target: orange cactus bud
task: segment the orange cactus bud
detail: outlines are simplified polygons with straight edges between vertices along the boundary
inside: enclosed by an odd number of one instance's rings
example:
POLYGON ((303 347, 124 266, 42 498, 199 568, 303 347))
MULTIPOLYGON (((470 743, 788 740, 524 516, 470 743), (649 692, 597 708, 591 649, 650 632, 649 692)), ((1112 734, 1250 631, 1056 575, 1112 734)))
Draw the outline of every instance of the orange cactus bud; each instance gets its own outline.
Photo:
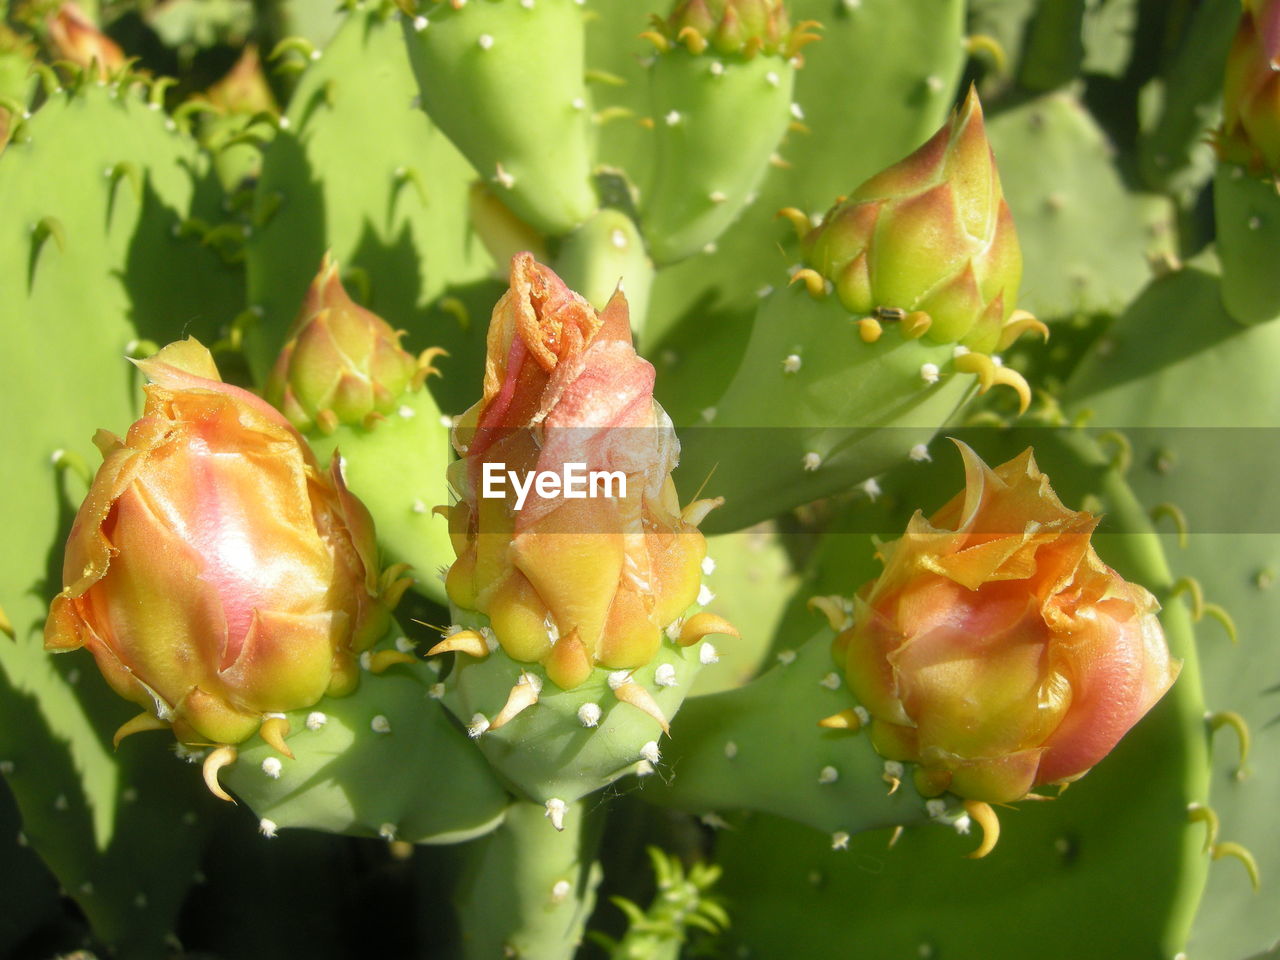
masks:
POLYGON ((947 790, 975 801, 1010 802, 1021 798, 1037 785, 1075 780, 1103 758, 1174 682, 1181 664, 1170 659, 1152 595, 1103 564, 1089 542, 1097 517, 1062 506, 1029 451, 992 470, 963 443, 967 488, 928 520, 917 511, 903 537, 880 548, 885 570, 855 598, 855 624, 836 639, 851 689, 872 717, 872 742, 885 758, 918 764, 917 787, 928 796, 947 790))
POLYGON ((678 442, 667 416, 652 398, 654 370, 633 348, 625 297, 619 291, 600 314, 548 269, 525 252, 512 259, 510 289, 493 309, 482 400, 456 421, 452 441, 462 458, 450 468, 450 481, 460 500, 449 512, 457 559, 446 582, 450 598, 456 605, 485 613, 502 648, 514 659, 544 664, 552 681, 566 689, 584 681, 595 666, 626 670, 648 663, 661 644, 663 631, 697 599, 706 544, 695 524, 683 519, 670 476, 678 456, 678 442), (547 475, 569 479, 575 466, 591 480, 578 495, 569 495, 569 480, 554 488, 541 484, 547 475))
POLYGON ((262 68, 261 58, 256 44, 248 44, 231 69, 205 92, 210 102, 225 112, 235 114, 278 113, 279 109, 262 68))
POLYGON ((99 30, 74 2, 64 2, 48 20, 49 40, 57 57, 73 62, 87 69, 95 65, 99 77, 104 79, 112 72, 122 67, 125 61, 125 55, 119 46, 99 30))
POLYGON ((101 430, 95 440, 105 457, 72 527, 64 558, 64 589, 53 601, 45 629, 46 649, 61 652, 88 646, 109 684, 120 694, 173 726, 176 736, 188 743, 237 743, 252 735, 267 714, 307 707, 327 693, 348 693, 358 678, 357 655, 376 641, 389 624, 389 608, 403 589, 395 568, 380 576, 370 516, 344 486, 338 462, 327 475, 285 418, 254 395, 221 381, 209 352, 195 340, 186 339, 137 364, 149 379, 145 411, 123 440, 101 430))
POLYGON ((843 306, 855 315, 912 320, 905 333, 943 343, 957 342, 982 352, 1004 347, 1002 333, 1013 318, 1023 266, 1014 223, 1004 196, 976 92, 971 90, 963 105, 932 138, 911 155, 868 180, 829 211, 823 222, 803 239, 807 262, 832 284, 843 306))
POLYGON ((1280 3, 1276 0, 1245 0, 1240 23, 1227 59, 1223 93, 1223 123, 1217 139, 1218 152, 1226 160, 1247 166, 1258 172, 1280 173, 1280 3))
POLYGON ((379 316, 353 302, 341 283, 337 263, 326 254, 318 273, 309 288, 288 339, 275 364, 264 391, 267 400, 280 409, 300 431, 315 427, 330 431, 340 423, 361 424, 372 416, 391 414, 404 391, 421 387, 428 373, 435 372, 429 365, 433 350, 417 359, 400 347, 401 331, 396 331, 379 316))

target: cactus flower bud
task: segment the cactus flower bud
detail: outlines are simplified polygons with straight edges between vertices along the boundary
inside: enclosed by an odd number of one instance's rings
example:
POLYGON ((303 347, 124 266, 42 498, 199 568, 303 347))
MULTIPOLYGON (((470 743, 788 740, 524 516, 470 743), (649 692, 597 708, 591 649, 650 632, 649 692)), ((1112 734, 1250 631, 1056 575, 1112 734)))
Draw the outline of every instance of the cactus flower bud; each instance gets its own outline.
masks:
POLYGON ((963 105, 933 137, 910 156, 869 179, 829 211, 821 225, 806 234, 803 244, 810 267, 831 283, 847 311, 874 321, 897 320, 906 336, 924 336, 938 343, 958 343, 980 353, 1003 348, 1031 325, 1047 334, 1047 330, 1024 311, 1014 311, 1023 265, 1013 220, 1003 193, 976 92, 971 90, 963 105))
POLYGON ((696 525, 713 503, 701 500, 681 511, 670 475, 678 456, 678 442, 666 414, 653 399, 654 369, 633 349, 625 296, 619 291, 600 314, 526 252, 512 259, 510 288, 493 310, 482 399, 454 423, 453 443, 462 458, 450 468, 450 482, 461 500, 448 511, 457 559, 446 580, 450 600, 459 607, 487 614, 494 636, 512 660, 544 664, 548 678, 564 689, 580 685, 598 664, 614 671, 646 665, 661 647, 663 633, 698 597, 705 542, 696 525), (579 497, 548 495, 546 489, 527 486, 523 497, 513 487, 550 474, 565 477, 574 463, 589 475, 612 474, 579 497), (503 482, 497 491, 490 478, 498 468, 503 482))
POLYGON ((1246 166, 1257 172, 1280 173, 1280 3, 1275 0, 1244 0, 1241 20, 1227 59, 1223 93, 1223 123, 1217 138, 1218 151, 1224 160, 1246 166))
POLYGON ((1075 780, 1100 761, 1173 684, 1181 664, 1170 659, 1153 596, 1103 564, 1089 542, 1097 517, 1062 506, 1029 450, 993 470, 962 443, 967 488, 927 520, 917 511, 903 537, 880 548, 885 570, 855 597, 855 624, 838 637, 835 649, 854 694, 871 715, 873 745, 886 759, 917 764, 916 785, 928 797, 950 790, 968 800, 992 803, 1017 801, 1038 785, 1075 780))
POLYGON ((394 330, 383 319, 352 301, 341 282, 337 263, 327 256, 308 290, 288 340, 277 359, 264 391, 267 400, 284 412, 292 424, 303 432, 315 427, 329 434, 340 424, 366 424, 369 418, 392 413, 405 390, 419 390, 428 374, 435 371, 429 365, 431 350, 416 358, 399 346, 403 332, 394 330))
POLYGON ((792 26, 783 0, 681 0, 667 18, 654 15, 652 19, 657 32, 671 44, 684 44, 692 53, 701 53, 710 48, 713 52, 727 56, 738 54, 749 58, 760 52, 791 58, 817 37, 808 29, 816 24, 808 22, 792 26))
POLYGON ((86 69, 96 66, 99 78, 104 79, 112 72, 122 67, 125 62, 125 56, 121 48, 98 28, 74 2, 64 2, 48 20, 48 30, 49 40, 57 57, 71 61, 86 69))
POLYGON ((261 59, 257 44, 247 44, 231 69, 205 92, 212 104, 227 113, 250 115, 261 113, 278 114, 279 108, 262 68, 261 59))
POLYGON ((389 624, 389 612, 407 584, 393 567, 380 575, 370 516, 345 488, 338 464, 326 475, 292 426, 261 399, 221 381, 208 350, 192 339, 170 345, 138 365, 148 378, 145 410, 123 439, 101 430, 94 440, 105 457, 72 527, 64 557, 64 589, 53 601, 45 629, 46 648, 59 652, 88 647, 111 688, 147 711, 122 727, 117 736, 170 724, 177 738, 189 744, 235 744, 253 735, 268 714, 307 707, 325 695, 349 692, 358 680, 357 654, 373 644, 389 624))

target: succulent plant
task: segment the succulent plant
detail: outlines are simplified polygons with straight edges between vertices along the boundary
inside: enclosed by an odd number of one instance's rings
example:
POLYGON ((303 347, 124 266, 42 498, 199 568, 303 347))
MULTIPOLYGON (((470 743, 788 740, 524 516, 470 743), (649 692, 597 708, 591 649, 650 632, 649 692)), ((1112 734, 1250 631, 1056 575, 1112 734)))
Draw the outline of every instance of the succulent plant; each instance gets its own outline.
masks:
POLYGON ((316 429, 330 435, 342 424, 370 425, 393 413, 403 393, 420 389, 429 373, 439 373, 430 367, 431 353, 415 358, 402 349, 399 342, 404 333, 395 331, 383 320, 351 300, 340 279, 337 265, 327 255, 305 298, 289 340, 285 344, 265 388, 265 399, 283 411, 298 430, 316 429))
POLYGON ((1148 3, 826 0, 297 0, 267 3, 0 1, 0 289, 4 289, 0 527, 0 956, 109 956, 649 958, 708 955, 897 958, 1145 957, 1252 960, 1275 948, 1280 869, 1270 814, 1277 781, 1275 599, 1280 543, 1273 499, 1280 215, 1274 0, 1148 3))
POLYGON ((654 30, 645 33, 658 50, 650 72, 652 118, 656 148, 653 182, 642 187, 643 231, 658 262, 670 262, 695 254, 714 242, 752 200, 787 129, 800 112, 793 102, 794 76, 803 47, 817 38, 809 21, 792 26, 784 3, 691 0, 678 3, 668 17, 654 17, 654 30))

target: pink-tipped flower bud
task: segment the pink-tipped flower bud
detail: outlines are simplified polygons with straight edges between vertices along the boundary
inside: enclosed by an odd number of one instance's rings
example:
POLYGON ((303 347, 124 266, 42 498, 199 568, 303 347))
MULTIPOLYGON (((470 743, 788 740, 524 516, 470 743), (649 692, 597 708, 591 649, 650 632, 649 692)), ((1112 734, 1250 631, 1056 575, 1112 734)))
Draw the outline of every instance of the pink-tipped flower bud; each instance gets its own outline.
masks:
POLYGON ((1280 173, 1280 3, 1275 0, 1244 0, 1240 24, 1227 58, 1223 94, 1223 123, 1216 141, 1220 155, 1225 160, 1246 166, 1257 172, 1280 173))
POLYGON ((266 714, 308 707, 326 694, 348 693, 358 680, 357 655, 374 643, 389 624, 389 613, 407 584, 394 569, 379 573, 371 517, 344 486, 338 462, 325 474, 296 431, 262 399, 221 381, 208 350, 192 339, 170 345, 138 365, 148 378, 145 412, 122 439, 101 430, 94 439, 105 458, 78 513, 66 545, 62 592, 54 599, 45 629, 46 648, 57 652, 87 647, 115 692, 143 707, 155 723, 168 722, 183 742, 234 744, 252 736, 266 714))
POLYGON ((338 265, 327 255, 307 292, 288 339, 275 364, 264 391, 267 400, 280 409, 298 429, 331 432, 339 424, 368 424, 371 418, 391 414, 404 391, 420 389, 427 375, 435 371, 429 365, 432 350, 416 358, 399 346, 403 331, 394 330, 386 321, 352 301, 340 280, 338 265))
POLYGON ((492 311, 482 399, 455 422, 453 443, 462 458, 450 468, 450 481, 460 500, 449 511, 457 558, 446 580, 449 597, 457 606, 487 614, 496 639, 513 660, 543 663, 551 680, 564 689, 583 683, 597 665, 616 670, 647 664, 660 647, 664 630, 698 599, 705 542, 696 525, 713 503, 702 500, 681 511, 670 475, 680 450, 670 420, 653 398, 654 370, 633 348, 626 299, 619 291, 601 313, 525 252, 512 258, 510 288, 492 311), (582 494, 567 496, 575 464, 582 494), (536 478, 561 478, 555 487, 529 486, 536 478))
POLYGON ((832 284, 843 306, 857 317, 904 319, 903 330, 942 343, 959 343, 983 353, 1000 348, 1031 324, 1044 329, 1024 312, 1014 316, 1023 262, 1011 213, 1004 197, 976 91, 971 90, 963 105, 932 138, 910 156, 869 179, 829 211, 821 225, 809 232, 803 244, 808 264, 832 284))
POLYGON ((1089 541, 1098 519, 1087 512, 1068 510, 1056 497, 1029 450, 993 470, 962 444, 967 488, 927 520, 917 511, 903 537, 880 548, 885 571, 856 595, 854 625, 838 637, 835 648, 854 694, 871 715, 873 744, 886 759, 917 764, 916 784, 926 797, 948 791, 977 802, 1017 801, 1038 785, 1075 780, 1099 762, 1172 685, 1181 664, 1170 659, 1152 594, 1123 578, 1099 559, 1089 541))

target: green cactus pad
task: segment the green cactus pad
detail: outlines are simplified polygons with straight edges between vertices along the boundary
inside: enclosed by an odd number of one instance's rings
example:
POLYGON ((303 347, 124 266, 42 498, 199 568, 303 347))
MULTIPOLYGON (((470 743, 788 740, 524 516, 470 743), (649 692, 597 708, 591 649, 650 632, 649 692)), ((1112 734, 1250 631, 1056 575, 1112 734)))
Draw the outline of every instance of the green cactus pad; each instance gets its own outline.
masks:
POLYGON ((1223 302, 1231 316, 1241 323, 1256 324, 1280 317, 1280 277, 1266 266, 1273 260, 1280 238, 1280 191, 1271 177, 1257 177, 1239 165, 1222 163, 1213 181, 1218 254, 1221 260, 1223 302))
MULTIPOLYGON (((1280 327, 1264 323, 1247 329, 1236 323, 1223 307, 1222 285, 1210 257, 1152 282, 1121 317, 1105 332, 1068 381, 1063 399, 1069 409, 1098 411, 1097 426, 1120 428, 1268 427, 1280 421, 1280 398, 1271 380, 1252 371, 1265 371, 1280 352, 1280 327), (1169 323, 1169 317, 1194 318, 1194 322, 1169 323)), ((1237 497, 1224 497, 1205 504, 1220 510, 1241 510, 1246 518, 1257 505, 1237 497)), ((1139 447, 1134 458, 1147 463, 1149 450, 1139 447)), ((1142 430, 1135 439, 1139 442, 1154 435, 1142 430)), ((1203 464, 1211 476, 1221 465, 1203 464)), ((1239 475, 1249 476, 1248 466, 1239 475)))
POLYGON ((0 761, 12 765, 6 777, 22 812, 26 837, 84 911, 98 936, 131 957, 159 955, 192 875, 205 830, 199 821, 214 805, 179 784, 175 761, 154 744, 127 743, 114 755, 109 735, 132 711, 103 684, 87 654, 54 660, 43 651, 41 633, 49 600, 61 587, 62 546, 89 473, 101 460, 90 440, 99 426, 123 433, 135 416, 142 393, 125 355, 143 353, 142 339, 162 342, 180 336, 184 324, 204 338, 235 316, 243 297, 239 281, 212 250, 182 228, 185 220, 215 217, 220 197, 206 158, 133 88, 80 83, 52 95, 0 155, 0 191, 6 202, 0 239, 0 271, 13 293, 6 303, 1 442, 6 453, 6 493, 0 508, 8 544, 0 563, 0 602, 17 638, 0 640, 0 761), (140 861, 136 849, 145 837, 151 853, 140 861))
POLYGON ((1238 844, 1254 858, 1262 885, 1254 892, 1245 865, 1227 856, 1214 862, 1188 947, 1189 955, 1218 960, 1260 955, 1280 937, 1280 922, 1260 905, 1272 901, 1280 890, 1280 855, 1273 841, 1273 819, 1268 798, 1280 788, 1275 695, 1280 663, 1272 637, 1276 610, 1275 571, 1280 570, 1280 542, 1267 486, 1275 468, 1274 445, 1268 441, 1280 412, 1270 372, 1280 360, 1280 332, 1273 323, 1241 328, 1221 306, 1221 288, 1212 264, 1205 262, 1154 282, 1107 335, 1110 347, 1091 355, 1068 387, 1074 410, 1090 413, 1091 423, 1124 431, 1129 443, 1129 480, 1145 502, 1175 504, 1191 532, 1180 550, 1178 535, 1166 534, 1172 570, 1201 616, 1196 628, 1208 711, 1230 711, 1242 717, 1253 740, 1247 761, 1230 727, 1212 733, 1213 773, 1208 801, 1218 825, 1216 842, 1238 844), (1180 313, 1197 320, 1171 329, 1167 318, 1180 313))
POLYGON ((581 803, 566 807, 559 825, 552 824, 543 805, 518 801, 509 808, 504 823, 493 833, 468 850, 467 869, 455 893, 455 903, 465 932, 463 954, 467 960, 487 960, 498 956, 531 960, 572 960, 582 942, 584 929, 595 902, 594 892, 601 879, 600 863, 594 862, 594 851, 599 842, 601 823, 581 803))
POLYGON ((820 729, 817 721, 856 705, 830 653, 834 632, 822 628, 764 675, 743 688, 689 700, 674 727, 670 749, 674 773, 668 782, 645 785, 644 798, 699 814, 744 809, 784 816, 830 834, 852 834, 885 826, 914 823, 926 819, 925 803, 906 780, 892 792, 885 765, 865 734, 820 729))
POLYGON ((1138 145, 1138 161, 1143 180, 1149 189, 1186 194, 1199 188, 1212 174, 1216 160, 1208 135, 1220 121, 1220 107, 1225 60, 1240 16, 1239 0, 1210 0, 1197 6, 1174 54, 1169 58, 1160 74, 1143 92, 1144 126, 1138 145))
POLYGON ((739 687, 755 677, 768 662, 769 648, 797 582, 782 538, 770 529, 755 529, 708 538, 704 582, 713 593, 715 609, 731 623, 742 625, 743 637, 719 645, 720 661, 703 667, 694 681, 691 696, 699 696, 739 687))
POLYGON ((466 5, 424 4, 416 16, 404 18, 404 33, 424 109, 486 179, 504 190, 502 200, 519 216, 539 230, 554 235, 566 234, 592 214, 598 205, 591 180, 590 115, 584 76, 583 10, 572 0, 540 0, 534 4, 511 0, 477 0, 466 5))
POLYGON ((253 230, 245 250, 250 306, 259 319, 249 329, 246 348, 256 380, 263 383, 326 251, 342 264, 354 298, 398 328, 408 330, 410 349, 441 345, 461 359, 482 351, 482 341, 455 321, 429 313, 430 304, 451 286, 475 282, 488 274, 491 263, 480 241, 468 233, 466 187, 474 173, 448 140, 420 114, 408 109, 417 92, 393 11, 380 4, 357 4, 334 38, 304 72, 264 158, 254 201, 253 230))
POLYGON ((343 456, 343 474, 348 486, 373 514, 384 562, 407 563, 412 567, 413 589, 436 602, 447 602, 440 573, 455 560, 445 520, 432 512, 434 507, 450 502, 445 470, 450 460, 448 428, 443 424, 439 408, 428 390, 421 388, 404 394, 395 413, 369 427, 341 424, 330 434, 314 433, 308 441, 323 464, 336 452, 343 456))
POLYGON ((666 264, 693 255, 718 238, 752 199, 769 169, 768 164, 792 119, 791 110, 795 69, 784 55, 720 58, 710 51, 698 56, 679 46, 659 55, 650 72, 656 167, 653 181, 642 189, 643 231, 656 261, 666 264))
POLYGON ((1253 736, 1249 759, 1242 761, 1240 746, 1229 727, 1213 733, 1213 776, 1209 802, 1220 823, 1218 841, 1238 844, 1255 858, 1261 883, 1254 890, 1246 865, 1225 856, 1212 865, 1203 903, 1193 926, 1189 952, 1206 960, 1226 960, 1263 953, 1280 939, 1280 922, 1261 906, 1280 896, 1280 854, 1274 842, 1274 821, 1269 800, 1280 790, 1280 768, 1274 760, 1280 752, 1280 724, 1276 723, 1275 689, 1280 679, 1280 659, 1270 638, 1275 620, 1276 601, 1271 570, 1280 569, 1280 536, 1269 534, 1202 534, 1193 536, 1187 549, 1172 556, 1175 572, 1195 577, 1206 599, 1227 612, 1239 633, 1239 646, 1233 646, 1221 624, 1206 616, 1198 627, 1203 665, 1206 705, 1210 712, 1231 711, 1241 716, 1253 736))
POLYGON ((439 679, 430 664, 397 665, 378 675, 365 674, 357 691, 349 697, 324 699, 309 710, 289 713, 291 732, 287 743, 295 759, 282 758, 258 739, 240 751, 236 763, 222 772, 222 781, 264 821, 263 832, 296 827, 430 844, 456 843, 485 834, 499 825, 510 800, 465 736, 428 692, 439 679))
POLYGON ((707 491, 726 498, 726 505, 711 514, 703 526, 713 532, 737 529, 807 502, 859 484, 905 459, 914 445, 928 441, 965 400, 974 382, 971 374, 953 372, 953 348, 920 338, 908 340, 891 324, 876 343, 863 343, 856 322, 831 294, 813 296, 801 282, 771 292, 760 307, 743 361, 723 396, 702 417, 703 429, 684 431, 682 463, 675 476, 686 499, 716 470, 707 491), (761 443, 770 448, 767 460, 758 457, 761 443))
POLYGON ((992 119, 987 128, 1001 172, 1004 190, 1016 224, 1025 266, 1020 304, 1047 322, 1081 313, 1118 311, 1141 289, 1151 274, 1147 255, 1169 250, 1168 228, 1171 216, 1168 201, 1145 199, 1126 190, 1111 158, 1111 148, 1090 115, 1072 96, 1053 93, 1000 114, 992 119), (1163 222, 1165 234, 1152 234, 1163 222))
POLYGON ((1047 91, 1067 83, 1078 75, 1085 56, 1083 29, 1087 5, 1085 0, 1042 0, 1028 26, 1019 78, 1021 86, 1034 91, 1047 91))
POLYGON ((530 799, 542 804, 555 799, 569 804, 629 773, 661 774, 668 765, 660 758, 665 745, 661 723, 630 703, 621 702, 611 687, 610 678, 630 674, 633 683, 648 692, 669 722, 685 698, 710 646, 709 640, 684 648, 665 639, 653 662, 629 672, 596 668, 587 681, 571 690, 563 690, 547 679, 542 666, 514 661, 499 647, 480 661, 461 655, 445 685, 444 703, 461 722, 469 724, 483 754, 499 774, 530 799), (501 710, 524 673, 536 678, 540 685, 539 699, 497 730, 488 730, 488 724, 501 710), (660 667, 669 683, 660 686, 654 678, 660 667), (650 759, 649 744, 658 748, 657 760, 650 759))

